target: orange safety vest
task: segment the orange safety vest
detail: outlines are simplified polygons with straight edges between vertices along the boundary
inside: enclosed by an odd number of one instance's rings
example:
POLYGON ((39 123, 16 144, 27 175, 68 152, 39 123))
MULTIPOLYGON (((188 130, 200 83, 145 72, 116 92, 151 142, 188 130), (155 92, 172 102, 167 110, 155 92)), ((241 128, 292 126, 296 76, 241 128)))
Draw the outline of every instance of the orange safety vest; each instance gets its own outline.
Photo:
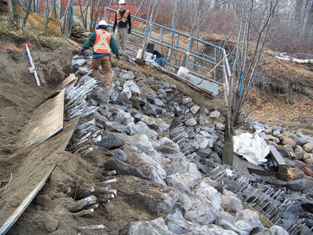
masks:
POLYGON ((96 39, 95 43, 93 47, 94 52, 101 54, 111 54, 111 50, 110 45, 112 35, 108 32, 104 30, 96 30, 96 39))
POLYGON ((130 13, 128 9, 126 9, 124 14, 123 15, 122 17, 121 14, 121 9, 119 9, 117 13, 117 23, 124 22, 122 23, 126 23, 129 15, 130 15, 130 13))

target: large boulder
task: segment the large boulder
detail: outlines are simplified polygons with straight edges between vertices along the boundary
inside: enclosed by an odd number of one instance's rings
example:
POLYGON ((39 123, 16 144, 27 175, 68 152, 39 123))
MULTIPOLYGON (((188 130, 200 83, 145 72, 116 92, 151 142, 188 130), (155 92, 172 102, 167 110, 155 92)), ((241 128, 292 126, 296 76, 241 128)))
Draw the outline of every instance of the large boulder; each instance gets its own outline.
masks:
POLYGON ((222 208, 222 196, 215 188, 210 185, 210 182, 208 178, 208 182, 205 177, 198 185, 197 184, 193 190, 193 193, 208 203, 212 205, 212 207, 216 210, 217 214, 222 208))
POLYGON ((189 203, 185 203, 184 205, 185 215, 184 215, 187 220, 203 225, 207 225, 211 224, 215 222, 217 218, 217 216, 215 208, 207 201, 195 196, 192 196, 192 197, 189 203))
POLYGON ((242 210, 243 208, 243 206, 241 200, 233 193, 227 190, 225 190, 222 196, 222 206, 225 211, 232 213, 236 213, 242 210))
POLYGON ((184 218, 182 213, 181 210, 177 209, 175 211, 167 216, 166 221, 168 227, 170 231, 176 234, 184 234, 191 231, 191 227, 192 223, 188 221, 184 218))
POLYGON ((264 227, 260 220, 259 215, 256 211, 249 210, 248 208, 237 213, 236 218, 235 226, 237 227, 240 232, 240 235, 248 235, 255 229, 260 228, 258 229, 263 229, 264 227))
POLYGON ((124 235, 174 235, 173 233, 169 231, 167 227, 163 218, 157 218, 157 219, 150 221, 144 221, 134 222, 130 223, 126 232, 122 233, 124 235))
POLYGON ((123 146, 124 145, 124 141, 116 135, 111 133, 109 133, 107 134, 98 136, 96 144, 100 146, 110 150, 113 149, 119 148, 123 146))
POLYGON ((226 230, 218 226, 214 225, 210 225, 208 226, 193 226, 192 228, 192 232, 188 233, 185 234, 187 235, 236 235, 238 234, 230 230, 226 230))
POLYGON ((174 154, 179 153, 180 150, 178 144, 177 144, 171 140, 166 137, 163 137, 158 141, 154 143, 154 148, 159 152, 163 154, 174 154))
POLYGON ((148 211, 150 213, 157 216, 170 213, 172 210, 178 199, 178 195, 176 190, 174 188, 162 185, 157 184, 137 177, 129 176, 119 176, 117 180, 115 187, 118 191, 118 195, 126 199, 135 207, 141 208, 148 211))
POLYGON ((128 133, 131 135, 136 135, 140 134, 145 135, 153 139, 156 139, 158 135, 159 134, 155 131, 149 128, 147 124, 141 121, 137 123, 130 123, 127 125, 128 133))
POLYGON ((188 163, 187 166, 186 172, 182 173, 176 173, 169 176, 166 179, 167 184, 176 188, 180 189, 181 191, 190 192, 191 188, 200 180, 202 176, 197 167, 194 163, 188 163))
POLYGON ((164 133, 169 130, 170 125, 163 121, 162 119, 158 118, 151 117, 146 115, 142 115, 141 120, 150 128, 160 133, 164 133))
POLYGON ((311 153, 313 152, 313 143, 308 143, 303 146, 303 147, 306 152, 311 153))
POLYGON ((147 180, 151 180, 153 182, 164 185, 165 183, 164 181, 167 175, 166 171, 165 171, 160 163, 152 156, 146 154, 142 152, 139 152, 129 147, 125 147, 125 152, 127 156, 127 159, 123 160, 119 157, 120 156, 115 153, 112 160, 107 162, 105 167, 108 169, 113 169, 117 170, 118 174, 123 175, 130 175, 142 178, 147 180))

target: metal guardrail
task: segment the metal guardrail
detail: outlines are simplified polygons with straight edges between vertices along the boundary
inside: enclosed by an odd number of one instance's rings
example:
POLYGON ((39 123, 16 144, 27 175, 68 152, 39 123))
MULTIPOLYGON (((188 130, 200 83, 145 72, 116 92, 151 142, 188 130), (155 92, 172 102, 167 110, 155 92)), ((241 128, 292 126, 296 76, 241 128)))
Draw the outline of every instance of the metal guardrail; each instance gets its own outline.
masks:
MULTIPOLYGON (((219 46, 195 37, 190 34, 178 31, 172 28, 156 23, 149 24, 148 20, 137 16, 132 16, 132 21, 137 23, 141 26, 133 29, 132 35, 140 40, 136 41, 138 49, 143 47, 143 40, 141 39, 149 38, 149 42, 155 44, 165 57, 168 63, 165 69, 176 73, 179 67, 183 66, 188 68, 191 74, 203 80, 206 80, 206 84, 212 83, 212 88, 220 91, 224 89, 224 87, 231 76, 231 72, 228 60, 227 54, 224 48, 219 46)), ((109 19, 115 19, 112 17, 117 11, 111 8, 106 8, 107 13, 109 19)), ((202 81, 197 85, 201 86, 202 81)))

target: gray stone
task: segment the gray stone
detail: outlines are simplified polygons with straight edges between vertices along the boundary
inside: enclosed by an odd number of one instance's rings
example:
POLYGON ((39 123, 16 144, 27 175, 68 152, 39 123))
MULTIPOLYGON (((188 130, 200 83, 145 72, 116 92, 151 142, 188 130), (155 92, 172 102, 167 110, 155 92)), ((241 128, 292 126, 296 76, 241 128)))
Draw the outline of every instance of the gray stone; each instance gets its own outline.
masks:
POLYGON ((272 134, 273 130, 271 127, 266 127, 265 131, 264 129, 265 134, 269 135, 272 134))
POLYGON ((191 227, 192 223, 188 221, 184 218, 182 213, 181 210, 177 209, 174 212, 174 213, 168 215, 166 219, 166 223, 170 231, 176 234, 184 234, 191 231, 191 227))
POLYGON ((72 62, 72 66, 76 68, 80 67, 86 64, 87 60, 86 60, 82 58, 76 58, 78 59, 73 59, 72 62))
MULTIPOLYGON (((118 122, 113 122, 105 120, 106 121, 101 120, 101 123, 102 123, 101 125, 105 128, 110 131, 124 133, 126 133, 128 130, 126 126, 121 124, 118 122)), ((96 121, 99 122, 100 120, 98 120, 96 121)), ((97 123, 97 125, 99 124, 97 123)))
POLYGON ((145 123, 152 129, 159 132, 159 133, 163 133, 169 130, 170 125, 163 121, 162 119, 158 118, 151 117, 146 115, 142 115, 141 120, 145 123))
POLYGON ((161 153, 166 154, 174 154, 179 152, 179 146, 171 140, 165 137, 161 139, 154 145, 154 148, 161 153))
POLYGON ((222 163, 222 159, 220 157, 218 153, 214 152, 212 152, 209 157, 209 159, 216 163, 222 164, 220 163, 222 163))
POLYGON ((200 106, 196 105, 195 105, 191 108, 191 112, 194 114, 198 113, 200 109, 200 106))
POLYGON ((280 143, 280 139, 271 135, 266 135, 264 139, 270 142, 276 143, 276 144, 280 143))
POLYGON ((297 146, 296 145, 296 141, 291 138, 287 136, 283 136, 282 139, 282 144, 285 145, 289 145, 293 147, 297 146))
POLYGON ((148 97, 148 99, 147 97, 148 101, 155 105, 162 107, 165 106, 162 100, 157 97, 148 97))
POLYGON ((118 176, 117 179, 116 187, 121 195, 122 195, 128 199, 130 203, 135 203, 143 208, 152 214, 158 216, 170 213, 178 200, 178 196, 177 192, 174 188, 154 183, 148 180, 146 180, 132 176, 118 176))
POLYGON ((123 162, 113 157, 114 162, 110 162, 107 164, 113 164, 113 168, 117 170, 119 174, 128 175, 132 175, 153 181, 153 182, 165 185, 164 181, 167 176, 167 172, 163 167, 162 156, 157 152, 153 148, 152 144, 148 142, 147 136, 141 135, 137 135, 125 140, 126 144, 124 147, 124 151, 127 155, 127 162, 123 162))
POLYGON ((116 149, 118 150, 115 150, 113 154, 113 158, 123 162, 127 162, 128 158, 126 153, 122 150, 120 149, 116 149))
POLYGON ((192 103, 192 98, 188 97, 184 97, 182 101, 183 104, 185 105, 189 103, 192 103))
POLYGON ((136 83, 134 81, 130 80, 131 81, 126 81, 123 86, 123 91, 121 91, 128 94, 128 98, 130 99, 133 95, 140 95, 141 93, 140 89, 136 83), (129 96, 130 93, 130 98, 129 96))
POLYGON ((225 124, 221 123, 216 123, 215 126, 217 130, 221 130, 224 131, 225 129, 225 124))
POLYGON ((302 147, 298 145, 297 145, 295 149, 295 158, 298 160, 303 160, 304 158, 304 151, 302 147))
POLYGON ((192 198, 187 201, 186 202, 186 197, 183 206, 185 213, 184 215, 187 220, 192 221, 201 225, 208 225, 214 223, 215 220, 216 222, 217 216, 216 211, 208 201, 203 199, 196 196, 192 196, 192 198))
POLYGON ((256 122, 252 124, 252 128, 256 131, 262 131, 266 129, 265 125, 261 123, 257 122, 256 122))
POLYGON ((287 235, 289 234, 286 230, 279 226, 275 225, 270 228, 271 235, 287 235))
POLYGON ((291 159, 295 159, 296 158, 295 153, 292 146, 288 145, 284 145, 283 148, 286 152, 287 153, 289 158, 291 159))
POLYGON ((216 213, 221 210, 222 206, 222 196, 215 188, 210 185, 210 179, 206 178, 205 178, 199 183, 201 184, 196 185, 194 189, 193 188, 193 193, 203 200, 203 201, 207 201, 207 203, 211 205, 211 206, 216 212, 216 213))
POLYGON ((308 136, 301 133, 297 133, 296 135, 293 135, 293 138, 296 140, 297 144, 302 146, 308 143, 313 143, 313 137, 308 136))
POLYGON ((310 164, 308 165, 313 165, 313 154, 309 153, 306 153, 305 151, 303 158, 305 163, 310 164))
POLYGON ((202 158, 208 158, 212 152, 212 149, 210 148, 207 148, 203 149, 199 149, 196 153, 202 158))
POLYGON ((230 230, 226 230, 218 226, 211 224, 213 225, 205 226, 193 225, 191 229, 192 229, 192 232, 186 233, 186 235, 236 235, 238 234, 230 230))
POLYGON ((166 179, 167 184, 183 191, 190 191, 193 186, 200 180, 202 176, 197 167, 194 163, 188 163, 187 165, 188 167, 186 172, 184 173, 176 173, 169 176, 166 179))
POLYGON ((283 132, 282 128, 274 128, 273 131, 273 136, 278 137, 276 138, 281 138, 282 136, 282 132, 283 132))
POLYGON ((218 119, 221 115, 222 114, 218 111, 216 110, 210 113, 210 118, 218 119))
POLYGON ((79 67, 78 71, 80 75, 85 75, 89 73, 90 72, 92 71, 87 67, 79 67))
POLYGON ((211 135, 203 136, 201 133, 199 136, 198 134, 195 138, 196 143, 198 144, 200 149, 206 149, 207 147, 212 148, 213 148, 214 145, 218 138, 216 135, 211 135))
POLYGON ((147 102, 144 106, 143 111, 146 115, 157 117, 158 117, 164 113, 166 111, 160 107, 159 106, 148 103, 147 102))
POLYGON ((122 71, 119 75, 120 78, 124 80, 131 80, 135 79, 135 74, 131 71, 122 71))
POLYGON ((243 208, 243 206, 241 200, 233 193, 229 191, 225 190, 222 196, 222 206, 225 211, 233 213, 236 213, 242 210, 243 208))
POLYGON ((130 113, 126 112, 123 110, 119 109, 117 112, 115 117, 114 120, 119 122, 124 125, 127 125, 134 122, 134 118, 132 117, 130 113))
POLYGON ((244 234, 249 235, 255 228, 259 228, 263 229, 264 227, 260 220, 259 215, 256 211, 249 210, 248 208, 237 213, 236 218, 235 226, 241 231, 241 234, 244 234))
POLYGON ((100 137, 96 144, 100 146, 110 150, 113 149, 119 148, 123 146, 124 145, 124 141, 120 138, 117 136, 113 134, 108 134, 100 137))
POLYGON ((59 224, 58 220, 57 220, 51 216, 47 214, 48 215, 45 215, 43 220, 44 222, 45 229, 46 229, 48 233, 51 233, 57 230, 59 225, 59 224))
POLYGON ((131 135, 142 134, 147 136, 153 139, 157 138, 158 134, 158 133, 148 127, 144 122, 141 121, 135 124, 133 123, 128 124, 127 127, 128 133, 131 135))
POLYGON ((308 143, 303 146, 303 147, 306 152, 311 153, 313 152, 313 143, 308 143))
POLYGON ((163 217, 162 219, 161 217, 151 221, 144 221, 134 222, 130 223, 128 230, 129 231, 125 234, 128 235, 174 235, 173 233, 169 231, 165 223, 163 217))
POLYGON ((185 122, 186 125, 192 127, 197 125, 197 123, 196 119, 192 118, 190 119, 189 119, 186 121, 185 122))

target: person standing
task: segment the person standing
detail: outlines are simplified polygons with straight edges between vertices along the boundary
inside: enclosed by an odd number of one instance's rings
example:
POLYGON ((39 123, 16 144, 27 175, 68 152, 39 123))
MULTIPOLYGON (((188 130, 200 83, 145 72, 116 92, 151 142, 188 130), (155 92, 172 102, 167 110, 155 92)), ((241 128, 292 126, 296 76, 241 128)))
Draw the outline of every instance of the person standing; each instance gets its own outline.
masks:
POLYGON ((96 27, 96 31, 90 34, 88 40, 84 43, 82 48, 79 54, 84 54, 84 51, 90 48, 93 48, 93 54, 92 69, 95 74, 95 78, 102 81, 104 86, 107 91, 108 95, 108 101, 112 91, 112 79, 113 75, 111 61, 113 52, 119 60, 119 51, 118 46, 116 41, 112 35, 108 30, 108 24, 105 20, 101 20, 96 27))
POLYGON ((125 0, 119 0, 119 8, 115 14, 115 18, 113 26, 113 31, 118 39, 121 50, 124 55, 125 53, 128 38, 128 34, 131 34, 132 27, 130 11, 127 9, 126 2, 125 0))

